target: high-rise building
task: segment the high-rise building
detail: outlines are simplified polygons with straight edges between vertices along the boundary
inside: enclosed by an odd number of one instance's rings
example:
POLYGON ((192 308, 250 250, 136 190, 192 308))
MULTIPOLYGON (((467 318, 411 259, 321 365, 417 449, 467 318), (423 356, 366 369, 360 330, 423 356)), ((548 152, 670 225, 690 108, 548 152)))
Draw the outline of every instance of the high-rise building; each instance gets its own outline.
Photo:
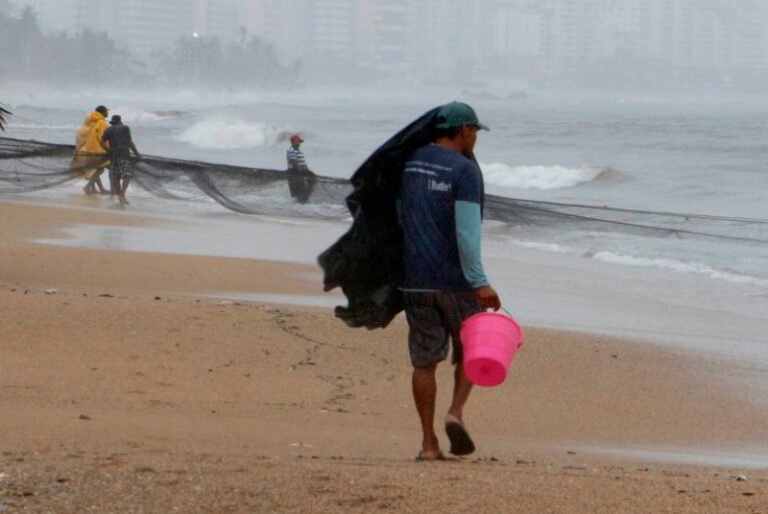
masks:
MULTIPOLYGON (((405 73, 411 72, 414 64, 417 60, 411 52, 418 53, 423 41, 418 41, 416 37, 418 35, 413 26, 412 11, 412 2, 408 0, 393 0, 389 1, 377 0, 373 6, 371 24, 373 28, 370 61, 374 69, 389 75, 396 74, 402 79, 405 73)), ((428 5, 423 6, 428 9, 428 5)))
POLYGON ((38 13, 41 26, 45 31, 66 32, 73 34, 85 30, 104 31, 121 47, 125 48, 140 56, 145 55, 155 50, 170 49, 181 37, 196 34, 205 37, 217 37, 223 40, 234 40, 239 36, 238 5, 237 0, 15 0, 21 4, 33 6, 38 13))

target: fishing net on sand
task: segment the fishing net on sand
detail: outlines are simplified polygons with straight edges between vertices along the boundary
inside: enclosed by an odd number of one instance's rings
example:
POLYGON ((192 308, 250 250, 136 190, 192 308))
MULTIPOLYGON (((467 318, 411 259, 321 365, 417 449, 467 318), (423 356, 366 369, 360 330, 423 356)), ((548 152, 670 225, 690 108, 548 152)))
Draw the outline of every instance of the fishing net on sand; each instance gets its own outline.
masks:
MULTIPOLYGON (((349 217, 348 197, 359 184, 352 184, 350 180, 321 176, 310 173, 298 174, 272 169, 259 169, 194 161, 145 156, 142 160, 134 162, 132 183, 158 197, 183 201, 213 200, 229 210, 247 214, 281 215, 327 219, 343 219, 349 217)), ((668 238, 698 238, 758 244, 768 243, 768 220, 652 211, 515 199, 493 195, 485 195, 484 218, 517 227, 543 227, 568 230, 629 233, 634 235, 668 238)), ((74 146, 0 137, 0 194, 18 194, 60 186, 71 181, 82 181, 95 169, 104 168, 107 164, 102 156, 82 155, 74 156, 74 146)))
MULTIPOLYGON (((348 217, 342 200, 352 189, 347 180, 322 177, 310 172, 289 172, 281 170, 244 167, 148 156, 144 156, 141 160, 132 160, 132 186, 137 186, 158 197, 182 201, 197 201, 211 199, 228 209, 238 213, 318 217, 326 219, 336 219, 348 217)), ((72 181, 84 181, 97 172, 103 173, 102 180, 107 182, 108 172, 102 171, 110 165, 104 155, 75 153, 72 145, 42 143, 34 141, 0 138, 0 194, 18 194, 56 187, 72 181)))

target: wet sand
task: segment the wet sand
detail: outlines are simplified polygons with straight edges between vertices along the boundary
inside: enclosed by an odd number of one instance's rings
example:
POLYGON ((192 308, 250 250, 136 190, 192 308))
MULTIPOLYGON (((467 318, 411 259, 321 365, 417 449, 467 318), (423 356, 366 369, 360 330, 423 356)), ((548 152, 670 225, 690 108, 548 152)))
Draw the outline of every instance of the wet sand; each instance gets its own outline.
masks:
MULTIPOLYGON (((727 378, 741 372, 735 363, 626 339, 531 327, 505 384, 495 388, 475 388, 465 417, 479 450, 469 457, 434 463, 415 463, 420 434, 411 396, 405 324, 401 315, 386 330, 349 329, 326 309, 217 299, 222 290, 255 294, 319 295, 322 275, 315 266, 275 261, 87 249, 35 244, 33 239, 58 237, 69 224, 158 224, 163 220, 113 212, 0 202, 0 512, 468 512, 766 512, 768 465, 760 457, 768 425, 768 409, 727 378), (705 465, 693 466, 675 451, 701 457, 705 465), (731 454, 739 465, 724 461, 731 454)), ((439 412, 448 408, 450 367, 440 368, 439 412)))

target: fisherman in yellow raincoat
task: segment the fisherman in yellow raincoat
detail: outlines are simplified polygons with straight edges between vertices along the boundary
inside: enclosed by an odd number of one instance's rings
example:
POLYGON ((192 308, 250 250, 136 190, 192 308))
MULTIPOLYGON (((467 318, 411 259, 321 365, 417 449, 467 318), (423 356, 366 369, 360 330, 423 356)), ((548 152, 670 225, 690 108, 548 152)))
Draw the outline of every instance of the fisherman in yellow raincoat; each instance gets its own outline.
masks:
POLYGON ((76 133, 76 144, 75 153, 70 165, 70 175, 74 178, 80 177, 89 181, 83 189, 86 194, 93 194, 98 191, 101 195, 110 193, 105 189, 101 180, 101 176, 109 163, 106 157, 106 151, 100 143, 102 135, 108 126, 107 119, 108 111, 105 106, 100 105, 86 116, 83 124, 76 133))

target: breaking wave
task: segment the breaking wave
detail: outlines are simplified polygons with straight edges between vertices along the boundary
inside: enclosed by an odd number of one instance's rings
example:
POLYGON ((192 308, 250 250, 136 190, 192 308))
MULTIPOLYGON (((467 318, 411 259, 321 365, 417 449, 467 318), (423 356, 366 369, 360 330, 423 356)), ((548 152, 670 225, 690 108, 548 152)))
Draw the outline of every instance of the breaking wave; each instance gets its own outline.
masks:
POLYGON ((580 168, 568 168, 561 166, 525 166, 511 167, 501 163, 480 164, 487 183, 508 188, 545 190, 569 188, 594 181, 609 169, 584 165, 580 168))
POLYGON ((174 137, 178 140, 199 148, 226 150, 269 146, 277 144, 287 139, 287 131, 267 124, 241 121, 207 120, 195 123, 174 137))
POLYGON ((166 119, 177 117, 184 113, 181 111, 148 111, 131 107, 118 107, 110 108, 110 114, 120 114, 124 122, 147 122, 160 121, 166 119))

